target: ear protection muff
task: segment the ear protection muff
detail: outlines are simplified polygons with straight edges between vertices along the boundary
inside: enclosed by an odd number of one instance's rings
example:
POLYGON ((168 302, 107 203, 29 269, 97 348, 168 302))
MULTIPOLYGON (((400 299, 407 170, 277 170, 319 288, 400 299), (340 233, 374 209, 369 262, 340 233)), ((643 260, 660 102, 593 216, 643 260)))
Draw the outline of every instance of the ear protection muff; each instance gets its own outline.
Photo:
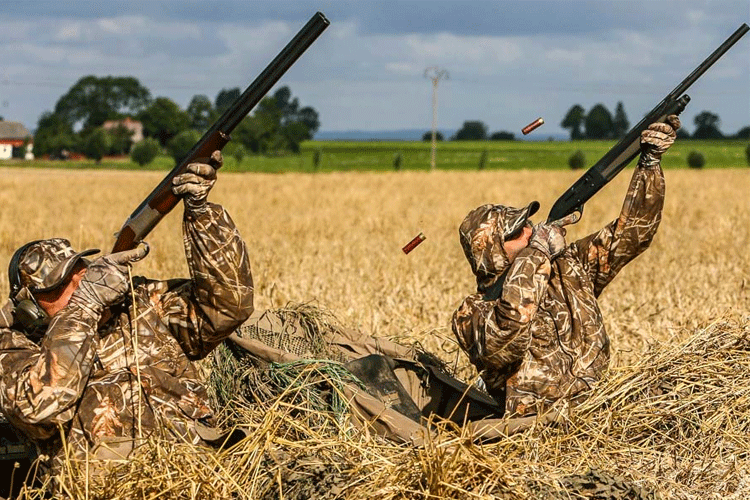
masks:
POLYGON ((14 305, 13 314, 15 321, 23 327, 28 333, 35 333, 41 329, 45 330, 50 318, 34 299, 32 293, 24 294, 28 296, 20 300, 18 296, 23 288, 21 281, 19 265, 24 252, 33 245, 44 240, 36 240, 25 244, 16 251, 12 257, 9 266, 10 298, 14 305))
POLYGON ((20 300, 13 310, 13 316, 16 323, 20 324, 27 333, 37 337, 42 337, 47 328, 50 319, 48 314, 38 304, 33 298, 20 300))

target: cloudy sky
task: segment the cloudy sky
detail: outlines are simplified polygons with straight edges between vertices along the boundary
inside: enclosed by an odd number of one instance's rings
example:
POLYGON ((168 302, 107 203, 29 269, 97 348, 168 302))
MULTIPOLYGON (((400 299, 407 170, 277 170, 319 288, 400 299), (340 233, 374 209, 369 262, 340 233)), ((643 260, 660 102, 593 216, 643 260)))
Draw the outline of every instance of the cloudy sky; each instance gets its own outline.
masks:
MULTIPOLYGON (((213 100, 220 89, 238 86, 244 89, 318 9, 333 23, 282 80, 303 103, 319 110, 323 131, 417 129, 430 129, 432 84, 424 75, 425 68, 437 66, 448 71, 450 78, 439 83, 438 124, 443 129, 458 129, 465 120, 482 120, 490 129, 515 131, 541 115, 548 122, 534 134, 563 134, 559 124, 568 108, 577 103, 588 109, 601 102, 611 110, 622 100, 632 125, 677 85, 688 73, 743 23, 750 23, 750 0, 483 1, 479 0, 363 1, 358 2, 289 0, 261 1, 71 1, 4 0, 0 20, 0 114, 7 120, 17 120, 33 130, 41 113, 53 109, 57 99, 83 75, 133 75, 156 96, 169 96, 184 108, 194 94, 206 94, 213 100)), ((688 92, 693 99, 682 120, 691 132, 695 115, 706 109, 719 115, 724 133, 733 133, 750 123, 750 34, 746 36, 688 92)))

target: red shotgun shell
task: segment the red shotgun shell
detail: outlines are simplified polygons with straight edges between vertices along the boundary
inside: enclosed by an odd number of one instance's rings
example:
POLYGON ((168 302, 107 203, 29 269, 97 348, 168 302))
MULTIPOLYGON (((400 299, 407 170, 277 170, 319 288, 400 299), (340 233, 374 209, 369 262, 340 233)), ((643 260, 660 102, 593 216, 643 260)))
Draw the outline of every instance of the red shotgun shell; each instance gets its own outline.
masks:
POLYGON ((420 243, 426 239, 423 233, 420 232, 419 234, 403 247, 402 251, 406 254, 410 253, 413 249, 417 247, 420 243))
POLYGON ((528 134, 543 124, 544 124, 544 118, 540 117, 534 121, 523 128, 522 131, 523 135, 527 135, 528 134))

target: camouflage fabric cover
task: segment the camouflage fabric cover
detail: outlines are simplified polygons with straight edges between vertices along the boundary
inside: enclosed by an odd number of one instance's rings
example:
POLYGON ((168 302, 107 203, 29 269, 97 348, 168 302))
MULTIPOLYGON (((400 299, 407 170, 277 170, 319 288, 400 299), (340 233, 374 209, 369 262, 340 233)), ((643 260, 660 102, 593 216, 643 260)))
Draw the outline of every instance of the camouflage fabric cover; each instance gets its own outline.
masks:
MULTIPOLYGON (((416 355, 415 348, 405 346, 383 339, 374 338, 349 329, 342 328, 329 321, 310 321, 312 307, 306 307, 300 310, 272 311, 257 311, 235 332, 230 335, 229 340, 238 347, 267 363, 289 363, 302 359, 321 359, 344 363, 374 354, 383 355, 393 358, 413 359, 416 355)), ((402 442, 421 444, 426 430, 421 424, 396 411, 388 398, 383 399, 371 394, 354 384, 348 383, 342 388, 349 402, 354 424, 371 428, 376 432, 402 442)), ((419 407, 429 404, 430 395, 420 376, 412 370, 401 368, 394 370, 394 374, 419 407)))
MULTIPOLYGON (((438 358, 426 352, 416 345, 407 346, 385 339, 373 337, 338 325, 332 317, 309 305, 279 310, 257 311, 229 337, 233 352, 241 358, 249 355, 265 363, 292 364, 302 359, 329 360, 346 369, 358 379, 359 383, 346 382, 342 388, 354 424, 397 442, 421 446, 433 431, 429 423, 433 415, 465 427, 468 436, 477 441, 495 440, 537 425, 553 424, 563 420, 564 415, 553 411, 543 415, 519 418, 502 418, 503 409, 487 395, 451 376, 438 358), (390 365, 392 378, 361 378, 360 367, 374 357, 390 365), (416 417, 404 408, 412 406, 421 416, 416 417)), ((242 379, 249 370, 242 368, 220 376, 232 378, 232 383, 242 379)))
MULTIPOLYGON (((467 296, 453 315, 452 328, 460 344, 480 372, 490 393, 499 401, 506 400, 506 410, 512 415, 524 416, 539 412, 561 398, 574 399, 600 378, 609 361, 609 342, 596 299, 622 268, 648 247, 660 223, 664 197, 664 177, 659 162, 649 155, 647 164, 643 154, 633 176, 619 217, 599 231, 571 244, 552 262, 545 253, 530 246, 523 249, 509 267, 495 266, 492 274, 477 274, 478 292, 467 296)), ((489 253, 503 252, 502 241, 490 233, 491 225, 481 218, 472 218, 473 211, 461 227, 461 241, 482 245, 492 244, 492 252, 467 251, 472 270, 479 268, 471 256, 480 254, 487 260, 489 253)), ((502 263, 502 255, 492 261, 502 263)))
POLYGON ((132 297, 107 309, 111 316, 94 314, 72 301, 54 316, 40 345, 34 342, 13 324, 12 305, 9 301, 0 311, 0 403, 7 419, 36 443, 40 453, 52 458, 54 468, 59 467, 63 452, 60 428, 74 459, 83 457, 90 451, 95 458, 124 459, 137 442, 153 433, 169 433, 196 443, 209 436, 214 416, 209 404, 206 390, 193 361, 205 356, 252 313, 253 287, 246 246, 229 215, 219 205, 210 204, 201 214, 186 211, 183 223, 184 242, 191 278, 162 281, 133 277, 132 297))

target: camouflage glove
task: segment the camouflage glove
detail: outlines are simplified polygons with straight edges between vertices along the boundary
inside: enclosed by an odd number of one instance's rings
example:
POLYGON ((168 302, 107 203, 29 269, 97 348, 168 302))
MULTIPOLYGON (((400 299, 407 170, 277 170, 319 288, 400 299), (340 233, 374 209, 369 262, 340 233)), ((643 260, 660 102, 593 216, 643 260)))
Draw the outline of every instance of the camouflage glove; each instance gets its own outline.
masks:
POLYGON ((88 266, 77 288, 71 297, 70 302, 77 305, 92 316, 101 316, 105 308, 123 300, 130 288, 130 283, 128 275, 128 265, 145 257, 149 251, 147 245, 139 245, 137 248, 100 257, 88 266))
POLYGON ((676 131, 680 128, 681 124, 677 115, 669 115, 664 123, 657 122, 652 124, 645 130, 641 134, 640 147, 641 145, 641 155, 638 163, 639 167, 651 167, 659 164, 661 157, 669 148, 674 143, 676 136, 676 131))
POLYGON ((550 260, 556 257, 567 247, 565 239, 566 231, 564 226, 575 223, 579 220, 580 216, 579 212, 574 212, 558 220, 551 223, 540 223, 534 226, 534 230, 529 242, 529 246, 545 253, 550 260))
POLYGON ((186 173, 181 174, 174 177, 172 190, 175 195, 183 197, 186 209, 199 213, 205 210, 207 197, 216 180, 216 171, 223 165, 223 158, 220 151, 217 150, 212 153, 211 157, 207 163, 190 163, 186 169, 186 173))

